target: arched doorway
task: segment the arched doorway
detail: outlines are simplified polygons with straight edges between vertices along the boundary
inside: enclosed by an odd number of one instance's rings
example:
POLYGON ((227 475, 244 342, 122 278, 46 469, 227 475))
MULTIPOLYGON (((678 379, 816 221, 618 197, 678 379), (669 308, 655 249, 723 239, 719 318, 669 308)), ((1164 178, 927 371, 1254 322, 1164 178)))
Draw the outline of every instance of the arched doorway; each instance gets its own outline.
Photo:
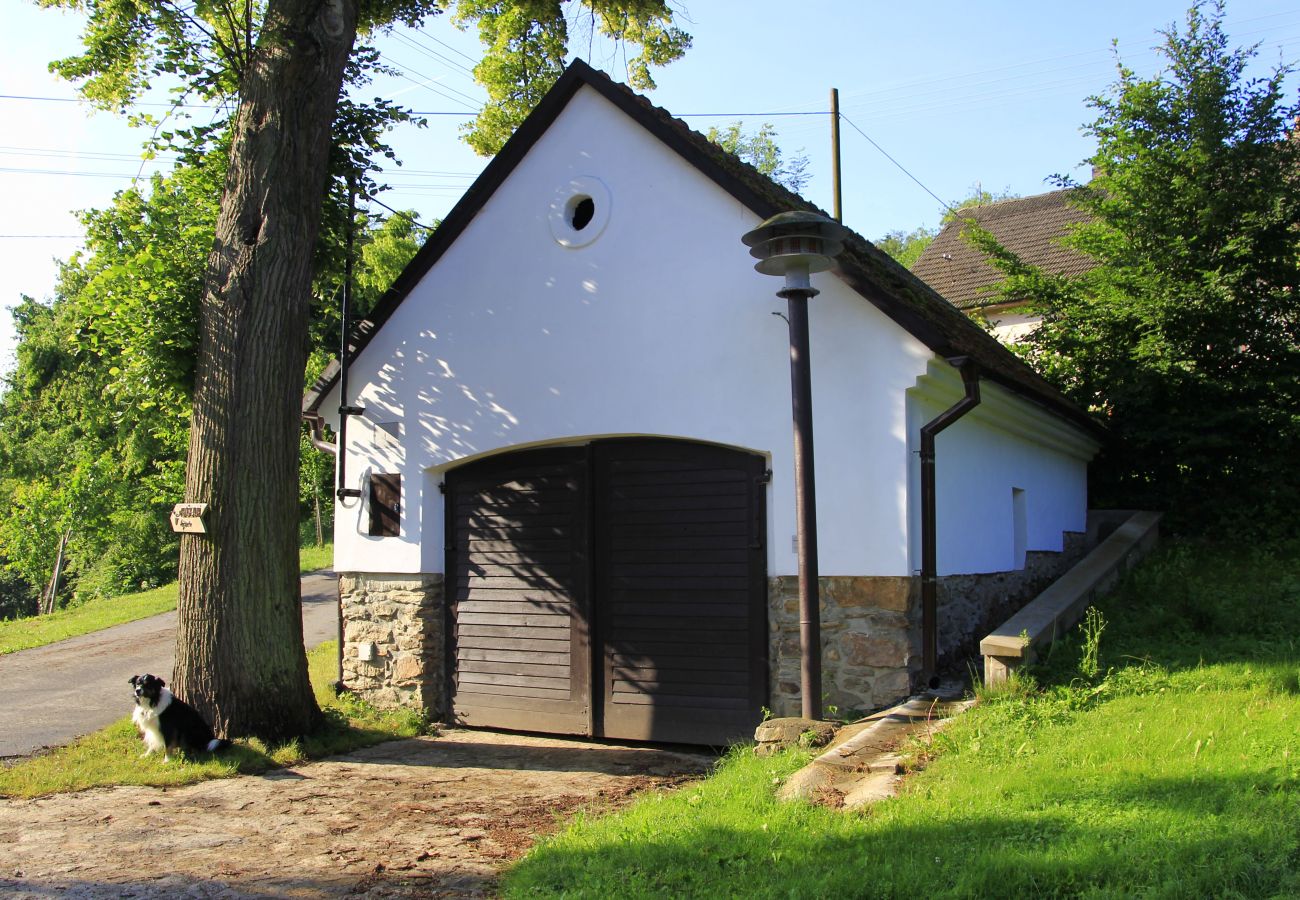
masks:
POLYGON ((446 478, 450 691, 453 716, 466 724, 572 734, 718 745, 750 736, 767 700, 767 648, 764 460, 760 456, 717 446, 658 439, 618 439, 571 447, 528 450, 496 456, 449 471, 446 478))

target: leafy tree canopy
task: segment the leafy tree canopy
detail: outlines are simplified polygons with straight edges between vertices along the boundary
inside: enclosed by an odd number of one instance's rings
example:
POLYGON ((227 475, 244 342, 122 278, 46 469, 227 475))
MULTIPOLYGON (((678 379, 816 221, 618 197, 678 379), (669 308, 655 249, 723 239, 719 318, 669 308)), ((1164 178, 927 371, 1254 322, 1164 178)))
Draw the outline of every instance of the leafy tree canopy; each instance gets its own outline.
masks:
MULTIPOLYGON (((474 68, 474 77, 490 98, 473 123, 465 126, 465 140, 481 155, 494 155, 562 73, 571 46, 603 40, 634 52, 625 56, 628 83, 639 89, 653 89, 652 67, 665 65, 681 57, 691 45, 691 36, 677 26, 667 0, 511 0, 360 0, 357 5, 359 33, 370 36, 399 24, 414 26, 444 12, 460 30, 476 28, 486 54, 474 68)), ((101 108, 126 112, 150 88, 162 83, 173 90, 177 104, 192 99, 225 103, 231 115, 242 79, 253 56, 266 2, 147 0, 37 0, 42 6, 78 9, 88 14, 82 52, 51 63, 51 70, 79 84, 82 95, 101 108)), ((157 127, 164 142, 178 135, 191 141, 199 134, 194 128, 169 132, 146 113, 135 112, 136 121, 157 127)), ((357 51, 353 64, 370 69, 383 68, 370 46, 357 51)), ((369 106, 391 120, 405 115, 391 103, 377 99, 369 106)))
POLYGON ((909 232, 903 229, 892 230, 874 241, 876 246, 906 268, 911 269, 920 256, 938 234, 939 229, 920 226, 909 232))
POLYGON ((770 124, 763 124, 755 133, 747 134, 743 131, 743 124, 737 120, 723 129, 711 127, 706 135, 708 140, 753 166, 759 171, 796 193, 800 193, 810 178, 806 170, 809 165, 809 158, 801 151, 792 158, 786 159, 776 139, 776 129, 770 124))
POLYGON ((1044 319, 1025 349, 1032 364, 1110 426, 1117 440, 1093 469, 1094 492, 1102 503, 1172 509, 1185 527, 1295 521, 1300 495, 1295 459, 1300 459, 1300 146, 1294 130, 1300 104, 1284 95, 1287 65, 1258 78, 1249 73, 1257 47, 1232 48, 1222 27, 1223 3, 1198 3, 1187 13, 1186 28, 1162 31, 1163 70, 1143 79, 1121 63, 1111 89, 1089 99, 1097 116, 1087 129, 1099 143, 1089 162, 1097 175, 1086 186, 1059 179, 1095 220, 1074 232, 1069 241, 1101 263, 1092 273, 1072 281, 1049 277, 1016 259, 984 232, 972 236, 1009 276, 1003 289, 1010 299, 1031 298, 1044 319))
MULTIPOLYGON (((920 226, 909 232, 903 229, 898 229, 888 232, 874 242, 878 248, 885 252, 906 268, 911 269, 924 251, 939 233, 940 229, 920 226)), ((957 220, 959 210, 1019 197, 1008 188, 998 192, 989 192, 976 183, 966 198, 946 206, 941 221, 941 227, 957 220)))

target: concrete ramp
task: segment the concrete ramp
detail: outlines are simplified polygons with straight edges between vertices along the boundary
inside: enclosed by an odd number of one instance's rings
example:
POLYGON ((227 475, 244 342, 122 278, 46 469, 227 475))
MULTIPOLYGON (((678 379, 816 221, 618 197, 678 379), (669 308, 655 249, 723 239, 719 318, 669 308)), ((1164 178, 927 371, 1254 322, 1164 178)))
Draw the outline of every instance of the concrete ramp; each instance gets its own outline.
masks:
POLYGON ((1120 578, 1153 549, 1158 540, 1158 526, 1162 514, 1155 512, 1135 512, 1084 558, 1034 599, 980 642, 980 651, 984 658, 984 680, 986 685, 994 685, 1005 681, 1014 670, 1034 660, 1040 648, 1048 646, 1077 623, 1090 604, 1113 588, 1120 578))

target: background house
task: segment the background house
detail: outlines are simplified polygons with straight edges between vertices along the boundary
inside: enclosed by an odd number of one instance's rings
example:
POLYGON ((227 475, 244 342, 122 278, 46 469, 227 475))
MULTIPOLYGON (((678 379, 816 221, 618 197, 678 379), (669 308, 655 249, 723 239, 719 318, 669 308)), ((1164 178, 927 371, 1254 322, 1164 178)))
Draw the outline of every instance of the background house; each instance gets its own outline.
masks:
MULTIPOLYGON (((347 421, 340 462, 343 486, 363 493, 340 501, 335 520, 335 567, 342 574, 347 685, 382 703, 406 703, 472 725, 715 744, 748 735, 766 707, 781 716, 799 710, 788 343, 775 281, 755 273, 740 236, 774 213, 809 205, 582 62, 574 63, 430 239, 354 337, 346 396, 335 366, 306 398, 305 411, 338 425, 341 404, 365 408, 347 421)), ((918 578, 920 535, 918 444, 919 427, 963 396, 963 382, 950 360, 964 359, 979 371, 983 402, 939 438, 940 651, 954 654, 1085 528, 1087 464, 1100 443, 1092 422, 960 312, 864 240, 851 235, 837 270, 816 277, 811 319, 826 699, 844 711, 876 708, 910 692, 919 669, 918 578)))
POLYGON ((1087 213, 1069 204, 1069 190, 1059 190, 1039 195, 1002 201, 960 209, 921 254, 911 272, 961 310, 988 320, 997 339, 1010 343, 1019 339, 1039 321, 1015 301, 1008 302, 996 290, 1004 277, 979 250, 962 237, 963 229, 973 224, 991 233, 1002 245, 1025 262, 1049 274, 1071 277, 1084 274, 1096 265, 1089 257, 1063 246, 1063 239, 1072 227, 1090 220, 1087 213))

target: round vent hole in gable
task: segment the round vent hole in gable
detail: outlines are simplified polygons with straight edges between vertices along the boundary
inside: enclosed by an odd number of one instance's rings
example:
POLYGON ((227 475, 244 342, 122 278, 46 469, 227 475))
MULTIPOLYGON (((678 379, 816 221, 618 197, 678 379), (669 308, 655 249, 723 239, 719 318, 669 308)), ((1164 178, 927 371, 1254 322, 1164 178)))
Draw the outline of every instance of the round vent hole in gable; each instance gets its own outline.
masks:
POLYGON ((550 233, 554 240, 562 246, 571 249, 577 249, 590 245, 600 237, 609 223, 613 204, 610 190, 598 177, 587 175, 575 175, 564 180, 557 186, 550 202, 546 215, 550 233))
POLYGON ((590 196, 580 195, 571 199, 569 203, 569 215, 570 223, 575 231, 582 231, 592 220, 595 214, 595 202, 590 196))

